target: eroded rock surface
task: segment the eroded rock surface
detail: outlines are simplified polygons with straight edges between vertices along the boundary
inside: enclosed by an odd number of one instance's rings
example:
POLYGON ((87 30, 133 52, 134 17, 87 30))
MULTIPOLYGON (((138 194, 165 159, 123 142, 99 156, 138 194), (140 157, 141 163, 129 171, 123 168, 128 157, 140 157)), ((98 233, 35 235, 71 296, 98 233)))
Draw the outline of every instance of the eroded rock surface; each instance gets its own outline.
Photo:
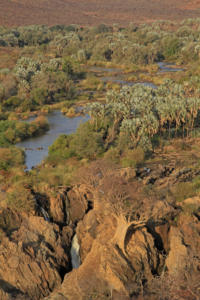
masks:
MULTIPOLYGON (((42 217, 32 216, 24 218, 18 229, 8 236, 4 235, 1 239, 0 250, 0 281, 1 295, 0 299, 6 299, 10 293, 13 297, 22 297, 23 294, 26 299, 40 299, 48 294, 61 284, 62 278, 62 273, 71 270, 71 264, 69 254, 69 249, 71 240, 69 239, 67 245, 66 230, 62 234, 58 226, 45 221, 42 217)), ((68 228, 68 236, 73 235, 68 228)))
MULTIPOLYGON (((135 173, 129 172, 109 171, 105 170, 101 174, 98 170, 87 183, 60 190, 56 198, 49 198, 49 214, 52 222, 47 222, 41 217, 35 215, 29 216, 19 216, 15 213, 9 212, 16 226, 10 223, 10 229, 2 231, 2 235, 0 247, 0 299, 46 299, 50 300, 123 299, 147 299, 157 300, 160 292, 167 299, 176 299, 174 295, 182 299, 188 300, 197 299, 200 279, 200 228, 198 211, 200 207, 199 197, 184 200, 178 207, 165 200, 146 195, 143 191, 145 184, 134 180, 135 173), (81 264, 79 268, 71 270, 70 246, 75 232, 79 243, 81 264)), ((160 172, 169 178, 174 177, 173 172, 163 168, 160 172)), ((4 212, 1 226, 5 229, 6 217, 4 212)))
MULTIPOLYGON (((59 291, 51 295, 46 299, 66 299, 88 299, 107 297, 113 297, 113 299, 129 299, 135 295, 139 295, 141 287, 145 282, 152 280, 154 276, 160 275, 165 263, 164 253, 169 249, 168 235, 169 225, 167 220, 169 216, 174 214, 174 209, 166 203, 158 201, 148 210, 141 211, 142 219, 135 220, 130 218, 129 221, 125 216, 125 212, 117 201, 119 200, 120 194, 116 193, 116 198, 111 199, 110 191, 112 187, 109 182, 110 173, 105 178, 99 177, 99 191, 96 187, 93 191, 93 209, 88 212, 78 224, 76 230, 80 246, 81 266, 66 275, 59 291)), ((132 183, 122 183, 118 190, 119 192, 127 184, 126 189, 132 188, 132 183)), ((134 206, 137 211, 138 205, 136 198, 132 195, 131 202, 135 201, 134 206)), ((126 196, 122 193, 120 201, 127 200, 126 196)), ((116 191, 118 186, 114 184, 116 191)), ((133 188, 137 189, 137 184, 133 188)))

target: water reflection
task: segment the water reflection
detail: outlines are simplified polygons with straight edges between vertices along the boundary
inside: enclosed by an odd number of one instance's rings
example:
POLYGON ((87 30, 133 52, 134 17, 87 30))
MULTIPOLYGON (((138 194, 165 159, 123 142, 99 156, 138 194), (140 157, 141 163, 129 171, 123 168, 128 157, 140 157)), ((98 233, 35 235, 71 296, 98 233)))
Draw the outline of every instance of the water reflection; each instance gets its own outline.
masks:
POLYGON ((29 170, 33 167, 41 163, 41 162, 48 154, 48 148, 55 140, 59 135, 64 134, 70 134, 75 132, 77 128, 82 122, 86 122, 89 118, 89 116, 80 116, 72 118, 68 118, 62 115, 61 111, 55 111, 47 115, 47 117, 50 127, 49 131, 44 134, 40 136, 33 137, 26 140, 17 144, 17 146, 25 149, 27 170, 29 170))
POLYGON ((168 72, 173 72, 184 71, 184 69, 182 68, 173 67, 175 66, 173 63, 162 62, 158 62, 157 65, 158 65, 160 70, 159 69, 159 73, 168 72), (172 67, 170 67, 171 65, 172 67))

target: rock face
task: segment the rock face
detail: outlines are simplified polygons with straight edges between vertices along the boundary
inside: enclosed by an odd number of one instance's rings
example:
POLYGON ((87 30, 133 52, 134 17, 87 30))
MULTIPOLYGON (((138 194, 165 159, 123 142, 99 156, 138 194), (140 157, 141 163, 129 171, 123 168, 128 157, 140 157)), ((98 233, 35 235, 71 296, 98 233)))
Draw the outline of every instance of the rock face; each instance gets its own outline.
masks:
MULTIPOLYGON (((57 225, 48 223, 41 217, 32 216, 28 218, 24 218, 19 228, 9 236, 5 236, 1 239, 0 250, 0 289, 0 299, 11 299, 7 296, 10 294, 14 297, 22 297, 24 294, 24 299, 40 299, 59 286, 62 280, 62 272, 69 271, 71 267, 70 258, 68 253, 70 244, 66 245, 66 228, 63 237, 57 225)), ((67 233, 70 237, 70 228, 67 233)))
POLYGON ((169 235, 170 245, 170 251, 168 256, 166 260, 166 266, 167 266, 170 273, 173 274, 178 272, 183 269, 186 265, 187 261, 187 248, 183 243, 183 236, 178 228, 174 227, 171 227, 169 235))
POLYGON ((51 197, 49 201, 50 205, 50 215, 53 221, 54 222, 61 225, 68 224, 74 224, 78 222, 78 221, 82 219, 88 209, 88 202, 90 198, 90 196, 84 184, 79 186, 76 186, 70 189, 70 188, 59 191, 56 197, 51 197))
MULTIPOLYGON (((50 198, 48 206, 51 222, 46 221, 43 217, 35 216, 19 215, 11 211, 7 216, 5 211, 0 212, 1 237, 0 250, 0 299, 30 299, 37 300, 41 299, 56 300, 117 299, 147 299, 157 300, 160 292, 167 299, 197 299, 200 276, 200 237, 199 210, 200 202, 198 197, 184 200, 178 208, 164 200, 154 198, 152 202, 150 197, 146 197, 141 193, 143 186, 133 179, 134 173, 129 176, 122 175, 118 172, 115 179, 114 171, 101 174, 97 171, 97 177, 92 176, 92 183, 85 185, 80 185, 60 191, 56 198, 50 198), (71 270, 72 266, 70 254, 72 239, 76 232, 76 249, 80 248, 80 255, 81 265, 76 269, 71 270), (129 190, 129 194, 124 193, 129 190)), ((171 172, 166 171, 166 176, 170 176, 171 172)))
MULTIPOLYGON (((117 215, 109 205, 106 196, 106 192, 102 190, 102 185, 100 185, 100 192, 104 197, 94 193, 94 208, 88 212, 78 224, 76 231, 80 246, 80 254, 82 263, 79 268, 74 270, 66 275, 59 291, 50 295, 47 299, 77 299, 100 299, 104 297, 113 297, 113 299, 130 299, 130 295, 137 295, 143 282, 152 280, 155 275, 159 275, 164 265, 164 259, 162 253, 164 250, 164 246, 159 248, 157 240, 162 240, 161 234, 165 235, 167 231, 165 223, 155 224, 151 226, 150 222, 140 222, 127 221, 121 213, 117 215), (152 226, 152 230, 148 229, 152 226)), ((165 218, 173 209, 166 205, 158 204, 155 208, 155 213, 160 214, 160 218, 165 218)))
POLYGON ((59 191, 56 197, 51 197, 46 199, 38 198, 36 210, 30 215, 17 213, 8 209, 3 209, 0 213, 0 232, 1 236, 0 249, 0 299, 42 299, 60 286, 64 276, 67 272, 71 271, 72 266, 70 253, 72 238, 74 234, 74 228, 77 222, 81 220, 85 214, 88 208, 88 193, 84 186, 76 186, 71 189, 67 188, 59 191), (35 216, 39 214, 43 216, 35 216))
POLYGON ((158 165, 152 169, 148 168, 138 168, 136 172, 136 176, 143 180, 143 184, 147 185, 151 184, 162 185, 172 185, 177 183, 178 182, 185 182, 190 181, 194 178, 200 174, 200 170, 198 169, 185 168, 181 169, 176 169, 172 166, 166 166, 158 165))
MULTIPOLYGON (((197 292, 200 267, 194 258, 199 256, 199 226, 198 217, 192 216, 187 217, 178 210, 178 217, 175 209, 165 201, 154 200, 152 207, 148 200, 143 199, 139 207, 135 188, 132 180, 127 184, 127 189, 131 188, 135 191, 131 199, 136 202, 131 209, 136 209, 135 217, 140 212, 143 221, 134 219, 127 219, 116 198, 120 198, 121 203, 128 200, 123 193, 116 193, 117 197, 113 196, 117 187, 117 183, 110 184, 110 174, 104 179, 99 178, 99 191, 96 185, 93 194, 93 208, 84 215, 83 219, 79 221, 76 230, 77 235, 80 246, 80 255, 82 263, 79 268, 65 275, 64 281, 58 291, 45 298, 49 300, 58 299, 62 300, 67 299, 73 300, 82 299, 138 299, 139 295, 144 299, 158 299, 158 295, 162 292, 166 299, 175 299, 173 295, 179 295, 181 299, 198 299, 191 296, 197 292), (196 237, 191 241, 191 236, 196 237), (196 284, 192 287, 192 281, 196 284), (157 280, 156 286, 153 284, 157 280)), ((162 176, 170 176, 170 172, 163 170, 167 172, 162 176)), ((121 182, 120 191, 125 183, 121 182)), ((199 203, 196 199, 194 203, 199 203)))

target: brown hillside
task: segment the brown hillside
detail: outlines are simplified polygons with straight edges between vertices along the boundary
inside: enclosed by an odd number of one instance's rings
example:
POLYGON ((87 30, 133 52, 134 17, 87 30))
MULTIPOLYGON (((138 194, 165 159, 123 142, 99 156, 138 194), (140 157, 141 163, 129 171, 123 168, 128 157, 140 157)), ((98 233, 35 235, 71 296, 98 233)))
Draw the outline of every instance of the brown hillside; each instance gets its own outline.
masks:
POLYGON ((130 22, 144 22, 160 19, 180 20, 185 18, 200 17, 200 0, 194 0, 190 1, 186 0, 167 0, 125 0, 127 1, 119 0, 0 0, 0 25, 14 26, 16 25, 43 24, 51 25, 58 24, 70 24, 93 25, 101 23, 111 24, 116 23, 124 25, 128 24, 130 22))

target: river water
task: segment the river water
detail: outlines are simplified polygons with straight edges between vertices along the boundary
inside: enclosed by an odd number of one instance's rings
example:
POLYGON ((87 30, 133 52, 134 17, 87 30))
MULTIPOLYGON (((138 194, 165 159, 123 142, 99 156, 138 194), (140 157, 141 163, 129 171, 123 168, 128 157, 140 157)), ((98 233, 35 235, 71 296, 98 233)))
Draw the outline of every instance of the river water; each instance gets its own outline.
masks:
MULTIPOLYGON (((132 86, 136 84, 140 84, 146 86, 148 86, 154 89, 158 87, 154 84, 150 82, 138 82, 128 81, 126 80, 122 70, 118 68, 108 68, 98 67, 94 66, 89 69, 90 71, 98 74, 99 73, 106 73, 109 75, 104 75, 100 77, 101 80, 106 83, 109 82, 115 83, 121 85, 121 86, 124 85, 132 86), (109 74, 112 73, 112 75, 109 74)), ((157 64, 159 68, 159 71, 156 73, 173 72, 184 71, 184 69, 182 68, 177 67, 172 63, 162 62, 158 62, 157 64)))
POLYGON ((48 154, 48 147, 53 144, 53 143, 58 136, 62 134, 70 134, 75 132, 78 127, 82 122, 86 122, 89 118, 89 116, 80 116, 72 118, 65 117, 60 111, 55 111, 47 115, 48 123, 49 121, 50 129, 45 134, 27 139, 17 144, 17 146, 25 149, 25 153, 26 157, 25 162, 28 170, 37 165, 41 163, 41 162, 48 154))
MULTIPOLYGON (((89 118, 89 116, 80 116, 72 118, 65 117, 60 111, 55 111, 47 115, 48 120, 50 127, 49 131, 44 134, 40 136, 30 138, 24 141, 17 144, 17 146, 25 149, 25 153, 26 157, 25 162, 28 170, 30 170, 34 167, 40 164, 43 159, 48 155, 48 148, 55 140, 59 135, 64 134, 70 134, 75 132, 77 128, 82 122, 86 122, 89 118)), ((133 86, 137 82, 126 81, 123 76, 123 73, 121 69, 114 68, 92 67, 91 66, 90 71, 96 73, 100 72, 105 74, 100 77, 102 81, 107 82, 112 82, 117 84, 124 85, 133 86), (107 72, 108 76, 105 75, 107 72)), ((173 64, 162 62, 158 63, 159 68, 158 72, 173 72, 182 71, 185 69, 174 67, 173 64)), ((153 83, 147 82, 140 82, 136 84, 141 84, 153 88, 158 88, 153 83)), ((25 120, 28 122, 33 121, 34 117, 29 118, 31 119, 25 120)))
MULTIPOLYGON (((77 128, 82 122, 86 122, 89 118, 89 115, 84 116, 80 116, 72 118, 65 117, 60 111, 54 111, 47 115, 47 118, 50 126, 49 131, 42 135, 41 136, 33 137, 22 142, 16 145, 25 149, 26 161, 27 170, 31 170, 35 166, 39 165, 44 158, 48 155, 48 147, 53 144, 53 143, 58 136, 62 134, 70 134, 75 132, 77 128)), ((137 83, 124 80, 121 69, 108 69, 99 67, 95 67, 90 71, 97 72, 102 72, 115 73, 115 76, 105 76, 100 78, 105 82, 113 82, 121 85, 125 85, 132 86, 137 83)), ((72 266, 74 268, 78 268, 81 263, 79 252, 80 246, 78 242, 77 235, 75 235, 73 239, 70 254, 71 254, 72 266)), ((170 67, 170 64, 164 63, 158 63, 159 68, 159 72, 174 72, 181 71, 184 69, 178 68, 170 67)), ((147 82, 140 82, 139 84, 153 88, 158 88, 153 83, 147 82)), ((48 221, 48 214, 43 210, 43 214, 44 218, 48 221)), ((26 121, 28 122, 32 121, 35 117, 32 117, 26 121)))
POLYGON ((184 71, 184 69, 183 68, 175 67, 176 66, 172 63, 162 62, 158 62, 157 64, 160 70, 159 69, 159 73, 168 72, 173 72, 184 71))

